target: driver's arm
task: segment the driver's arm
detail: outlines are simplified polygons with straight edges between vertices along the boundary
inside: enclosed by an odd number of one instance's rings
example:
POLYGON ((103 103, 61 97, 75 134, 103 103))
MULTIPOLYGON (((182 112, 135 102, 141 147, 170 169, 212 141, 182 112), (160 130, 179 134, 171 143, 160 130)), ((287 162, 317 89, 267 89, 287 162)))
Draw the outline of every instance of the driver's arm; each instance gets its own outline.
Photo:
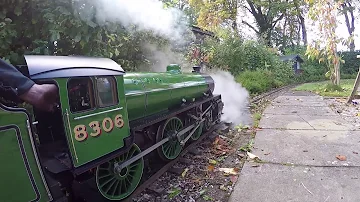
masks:
POLYGON ((54 106, 56 106, 57 91, 57 87, 55 85, 51 84, 38 85, 15 68, 15 67, 1 59, 0 60, 0 96, 10 100, 15 100, 19 98, 37 108, 47 111, 53 111, 54 106))
POLYGON ((22 95, 30 89, 35 83, 20 72, 13 66, 5 62, 4 60, 0 59, 0 91, 5 92, 1 94, 5 97, 11 99, 15 96, 20 96, 22 95))

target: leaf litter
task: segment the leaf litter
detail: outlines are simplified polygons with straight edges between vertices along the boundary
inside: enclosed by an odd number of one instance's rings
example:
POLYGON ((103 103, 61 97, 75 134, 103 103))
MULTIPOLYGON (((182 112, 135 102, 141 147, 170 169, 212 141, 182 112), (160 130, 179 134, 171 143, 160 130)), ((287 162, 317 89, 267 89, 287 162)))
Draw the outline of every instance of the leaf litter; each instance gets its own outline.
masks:
POLYGON ((173 166, 182 168, 182 173, 177 175, 172 173, 167 172, 157 180, 157 186, 163 187, 166 191, 161 194, 155 194, 148 191, 143 191, 150 196, 151 200, 140 197, 135 200, 139 202, 151 201, 194 201, 198 202, 213 201, 227 201, 235 185, 238 180, 241 169, 248 156, 247 153, 238 149, 243 145, 249 143, 252 136, 250 130, 239 132, 236 130, 230 130, 228 133, 219 135, 212 142, 208 139, 198 145, 201 149, 201 155, 195 156, 189 153, 182 157, 190 160, 191 164, 187 164, 178 162, 173 166))

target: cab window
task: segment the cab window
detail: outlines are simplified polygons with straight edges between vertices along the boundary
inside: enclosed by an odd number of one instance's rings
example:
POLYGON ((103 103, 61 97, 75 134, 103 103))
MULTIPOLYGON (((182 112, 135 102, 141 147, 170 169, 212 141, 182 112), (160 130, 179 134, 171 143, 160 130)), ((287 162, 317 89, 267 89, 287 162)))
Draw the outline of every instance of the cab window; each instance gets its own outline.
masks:
POLYGON ((69 103, 71 112, 78 112, 90 110, 95 108, 94 96, 93 89, 93 81, 88 77, 84 77, 82 78, 73 78, 68 81, 68 91, 69 103))
POLYGON ((117 105, 118 103, 118 99, 116 87, 116 82, 114 78, 109 76, 105 76, 107 77, 97 77, 96 81, 97 91, 97 95, 99 107, 103 107, 117 105))

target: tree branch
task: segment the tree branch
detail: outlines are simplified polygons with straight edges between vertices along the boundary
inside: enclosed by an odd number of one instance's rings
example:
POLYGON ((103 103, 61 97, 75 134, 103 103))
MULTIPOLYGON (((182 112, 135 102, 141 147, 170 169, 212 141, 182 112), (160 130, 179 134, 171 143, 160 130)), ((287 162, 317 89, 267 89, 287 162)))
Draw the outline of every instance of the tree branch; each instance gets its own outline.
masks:
POLYGON ((253 30, 258 34, 260 33, 257 29, 245 21, 242 21, 242 23, 246 25, 253 30))
MULTIPOLYGON (((355 28, 354 25, 355 17, 354 16, 353 9, 352 9, 348 12, 350 12, 351 18, 351 25, 352 27, 351 28, 353 33, 355 28)), ((351 3, 349 3, 349 7, 352 7, 351 3)))
POLYGON ((243 7, 251 13, 253 12, 250 10, 251 9, 246 6, 244 4, 243 7))
POLYGON ((281 14, 281 16, 273 22, 272 27, 273 29, 275 27, 278 22, 284 18, 285 14, 283 14, 285 13, 281 14))
POLYGON ((252 2, 249 0, 247 0, 248 5, 250 6, 251 10, 250 12, 254 15, 258 14, 256 11, 255 7, 254 6, 253 2, 252 2))

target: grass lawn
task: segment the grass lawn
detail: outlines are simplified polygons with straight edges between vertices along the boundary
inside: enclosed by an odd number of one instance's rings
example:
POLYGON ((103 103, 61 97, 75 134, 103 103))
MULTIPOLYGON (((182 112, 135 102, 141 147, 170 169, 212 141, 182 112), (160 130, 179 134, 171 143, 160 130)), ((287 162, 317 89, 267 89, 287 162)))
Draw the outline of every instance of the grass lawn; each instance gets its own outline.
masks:
POLYGON ((348 97, 351 93, 355 80, 356 79, 342 79, 344 80, 340 80, 340 87, 343 89, 339 91, 339 90, 334 89, 334 88, 331 82, 332 81, 326 81, 311 83, 306 83, 299 86, 294 89, 294 90, 299 91, 309 91, 318 94, 322 96, 337 97, 348 97))

